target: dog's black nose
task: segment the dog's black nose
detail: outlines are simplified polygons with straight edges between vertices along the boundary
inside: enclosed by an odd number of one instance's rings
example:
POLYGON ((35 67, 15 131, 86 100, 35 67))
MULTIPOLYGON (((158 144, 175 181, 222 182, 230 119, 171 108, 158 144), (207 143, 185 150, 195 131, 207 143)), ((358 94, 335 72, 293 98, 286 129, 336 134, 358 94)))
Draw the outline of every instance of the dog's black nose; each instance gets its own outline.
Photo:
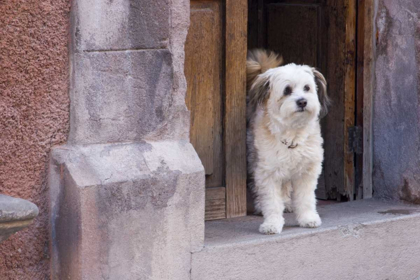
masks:
POLYGON ((307 100, 304 98, 300 98, 302 99, 298 99, 296 102, 298 107, 303 108, 305 108, 307 105, 307 100))

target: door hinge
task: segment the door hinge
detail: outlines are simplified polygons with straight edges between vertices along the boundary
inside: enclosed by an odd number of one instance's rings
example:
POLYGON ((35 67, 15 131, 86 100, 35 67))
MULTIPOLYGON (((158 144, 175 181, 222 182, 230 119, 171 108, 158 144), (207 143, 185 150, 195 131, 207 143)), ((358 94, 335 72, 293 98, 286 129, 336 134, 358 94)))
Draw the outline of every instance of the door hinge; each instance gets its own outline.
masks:
POLYGON ((349 151, 354 153, 357 154, 363 154, 363 132, 362 127, 358 126, 353 126, 355 127, 349 127, 348 132, 349 142, 348 140, 349 147, 349 151))

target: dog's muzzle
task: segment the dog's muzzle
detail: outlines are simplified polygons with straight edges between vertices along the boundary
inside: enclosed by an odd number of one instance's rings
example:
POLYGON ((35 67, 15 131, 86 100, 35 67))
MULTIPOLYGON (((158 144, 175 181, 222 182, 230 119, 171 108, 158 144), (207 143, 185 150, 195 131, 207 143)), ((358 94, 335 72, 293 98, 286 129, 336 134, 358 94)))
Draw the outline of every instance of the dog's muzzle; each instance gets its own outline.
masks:
POLYGON ((296 103, 299 109, 298 111, 304 111, 304 110, 307 105, 307 100, 305 98, 301 98, 297 100, 296 103))

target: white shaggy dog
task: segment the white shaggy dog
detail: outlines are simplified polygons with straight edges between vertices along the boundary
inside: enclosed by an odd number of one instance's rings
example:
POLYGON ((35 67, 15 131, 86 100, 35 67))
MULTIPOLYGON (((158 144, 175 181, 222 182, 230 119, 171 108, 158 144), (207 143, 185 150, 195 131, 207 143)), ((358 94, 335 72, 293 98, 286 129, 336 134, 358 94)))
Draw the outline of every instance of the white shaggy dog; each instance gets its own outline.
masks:
POLYGON ((319 120, 326 112, 329 101, 326 91, 326 81, 322 74, 313 68, 303 65, 290 64, 278 67, 283 61, 276 54, 258 50, 249 53, 247 64, 248 94, 248 107, 247 111, 248 125, 247 143, 248 147, 248 165, 251 182, 249 186, 254 192, 256 210, 261 211, 264 217, 264 222, 260 225, 259 232, 266 234, 276 234, 281 232, 284 224, 283 213, 285 209, 294 211, 299 225, 303 227, 317 227, 321 225, 321 220, 316 209, 315 189, 317 185, 317 181, 322 169, 323 151, 319 120))

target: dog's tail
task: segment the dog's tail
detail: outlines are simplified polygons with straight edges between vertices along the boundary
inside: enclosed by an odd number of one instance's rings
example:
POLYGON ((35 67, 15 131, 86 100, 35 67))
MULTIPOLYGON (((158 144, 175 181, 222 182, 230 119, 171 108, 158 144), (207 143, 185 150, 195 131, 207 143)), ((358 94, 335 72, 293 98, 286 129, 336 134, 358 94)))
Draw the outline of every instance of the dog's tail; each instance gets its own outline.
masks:
POLYGON ((247 88, 249 89, 258 75, 263 73, 269 69, 274 68, 280 66, 283 62, 283 58, 279 55, 273 52, 260 49, 254 49, 256 50, 249 51, 246 65, 247 73, 247 88))

